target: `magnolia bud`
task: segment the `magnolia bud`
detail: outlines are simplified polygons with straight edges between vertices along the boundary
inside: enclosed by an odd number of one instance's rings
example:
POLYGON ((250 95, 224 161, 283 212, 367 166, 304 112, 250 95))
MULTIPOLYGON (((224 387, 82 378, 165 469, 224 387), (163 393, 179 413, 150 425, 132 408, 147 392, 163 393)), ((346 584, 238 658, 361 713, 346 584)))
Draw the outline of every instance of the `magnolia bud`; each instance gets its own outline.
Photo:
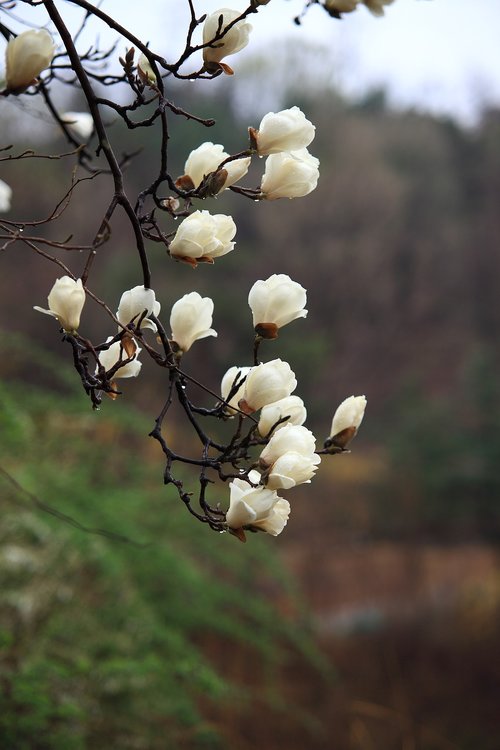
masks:
MULTIPOLYGON (((252 26, 244 19, 236 23, 224 34, 224 29, 242 14, 238 11, 224 8, 209 15, 205 21, 203 31, 203 44, 214 44, 203 48, 203 59, 208 70, 213 70, 223 66, 218 65, 222 59, 239 51, 248 44, 249 36, 252 26), (214 40, 217 35, 222 35, 215 42, 214 40)), ((233 72, 227 65, 227 73, 233 72)))
POLYGON ((48 300, 49 310, 34 306, 35 310, 56 318, 64 330, 68 332, 74 332, 79 328, 81 314, 85 301, 85 291, 83 287, 81 279, 74 280, 67 275, 56 280, 48 296, 48 300))
POLYGON ((274 274, 266 280, 258 280, 252 287, 249 293, 248 302, 253 314, 253 324, 258 334, 264 338, 277 338, 279 328, 298 318, 307 316, 307 312, 304 308, 306 301, 306 291, 301 285, 294 281, 286 274, 274 274))
POLYGON ((252 368, 247 366, 239 367, 233 366, 224 374, 221 384, 221 394, 222 400, 228 402, 225 411, 230 414, 237 414, 236 408, 243 395, 244 389, 244 384, 246 377, 252 368), (236 389, 229 400, 229 395, 236 385, 236 389))
POLYGON ((315 453, 316 445, 316 440, 312 432, 305 427, 296 425, 285 424, 283 428, 273 434, 268 443, 263 450, 260 457, 260 465, 264 468, 271 466, 274 462, 284 454, 291 451, 306 456, 310 456, 315 453))
POLYGON ((156 87, 157 83, 157 79, 155 74, 147 57, 142 53, 139 57, 137 65, 137 71, 140 78, 145 85, 152 86, 156 87))
POLYGON ((242 397, 238 404, 240 409, 246 413, 251 414, 266 405, 277 401, 289 395, 295 390, 297 383, 295 376, 288 363, 284 362, 279 358, 271 361, 252 367, 246 378, 242 397))
MULTIPOLYGON (((110 345, 108 349, 100 352, 98 356, 100 364, 108 372, 120 361, 129 359, 132 355, 134 357, 131 361, 118 368, 112 377, 115 378, 124 378, 137 377, 142 367, 142 363, 138 361, 137 357, 141 350, 134 342, 133 345, 133 352, 127 351, 127 343, 118 341, 110 345)), ((108 337, 106 342, 109 342, 114 337, 108 337)), ((99 368, 97 366, 96 374, 99 368)))
POLYGON ((264 471, 264 480, 270 489, 288 489, 298 484, 310 482, 321 460, 320 456, 315 453, 316 442, 313 434, 303 426, 286 425, 280 430, 275 432, 262 452, 259 461, 259 465, 264 471))
POLYGON ((277 459, 267 472, 265 478, 266 486, 270 489, 289 489, 297 485, 310 482, 314 475, 321 460, 320 456, 316 454, 311 454, 307 456, 292 451, 288 451, 277 459))
MULTIPOLYGON (((233 529, 251 528, 261 530, 276 536, 280 534, 287 522, 290 511, 290 505, 287 501, 279 497, 275 491, 261 486, 254 487, 245 480, 235 479, 230 484, 230 505, 226 515, 226 521, 229 527, 233 529)), ((250 482, 257 483, 260 479, 258 472, 252 471, 249 475, 250 482)))
POLYGON ((44 28, 37 30, 30 30, 23 32, 9 42, 6 49, 6 85, 9 92, 16 94, 21 93, 34 83, 37 76, 50 65, 54 55, 55 47, 52 37, 44 28))
POLYGON ((198 262, 204 262, 213 263, 215 258, 223 255, 231 251, 235 244, 232 240, 236 232, 236 227, 232 217, 220 214, 212 215, 207 211, 198 210, 185 218, 178 228, 175 236, 170 245, 170 255, 176 259, 185 261, 195 267, 198 262))
POLYGON ((340 404, 335 413, 332 422, 330 436, 325 443, 325 448, 337 447, 343 450, 355 436, 360 425, 363 419, 367 401, 365 396, 351 396, 346 399, 340 404))
POLYGON ((170 324, 172 332, 172 339, 183 352, 187 352, 195 341, 210 336, 217 336, 216 331, 211 328, 214 303, 209 297, 202 298, 196 291, 185 295, 173 305, 170 318, 170 324))
MULTIPOLYGON (((191 179, 194 187, 197 188, 206 176, 217 171, 222 162, 230 156, 224 149, 221 144, 214 144, 211 142, 205 142, 190 153, 184 167, 184 171, 191 179)), ((252 158, 248 157, 246 158, 236 159, 225 164, 223 168, 226 173, 225 179, 220 184, 215 192, 225 189, 238 181, 247 173, 252 158)))
POLYGON ((124 326, 132 323, 137 326, 140 318, 144 315, 140 327, 152 330, 156 332, 157 326, 148 316, 152 314, 156 317, 158 316, 161 308, 160 303, 156 301, 155 292, 151 289, 147 289, 143 286, 136 286, 122 294, 116 316, 120 323, 124 326))
POLYGON ((287 152, 300 150, 308 146, 314 138, 315 132, 315 127, 298 107, 294 106, 290 109, 283 110, 277 113, 272 112, 265 115, 262 120, 258 130, 253 133, 259 155, 267 155, 287 151, 287 152))
POLYGON ((273 429, 273 434, 288 424, 295 425, 301 425, 306 421, 307 414, 302 398, 292 395, 263 407, 260 416, 258 427, 258 431, 262 437, 268 437, 273 429), (286 421, 280 422, 285 417, 286 421))
POLYGON ((319 176, 319 160, 312 156, 305 148, 298 151, 272 154, 266 158, 265 171, 261 183, 262 197, 271 200, 282 198, 295 198, 305 196, 315 189, 319 176))

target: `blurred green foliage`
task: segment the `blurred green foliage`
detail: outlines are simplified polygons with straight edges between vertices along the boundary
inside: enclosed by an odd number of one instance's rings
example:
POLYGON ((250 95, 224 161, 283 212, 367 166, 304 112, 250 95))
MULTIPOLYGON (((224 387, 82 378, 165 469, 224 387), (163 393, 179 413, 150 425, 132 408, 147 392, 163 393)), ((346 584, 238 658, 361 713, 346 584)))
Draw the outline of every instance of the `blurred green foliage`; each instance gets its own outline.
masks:
MULTIPOLYGON (((23 489, 0 473, 1 500, 0 539, 0 747, 11 750, 101 748, 222 748, 224 733, 204 719, 204 704, 226 704, 228 712, 246 711, 252 696, 249 687, 224 677, 224 662, 243 649, 260 679, 260 698, 280 710, 277 672, 289 653, 301 653, 308 663, 318 660, 304 627, 285 619, 278 610, 286 601, 301 614, 290 583, 265 539, 252 538, 245 548, 230 535, 217 536, 193 520, 175 495, 161 486, 161 460, 152 441, 147 440, 148 422, 118 402, 93 413, 80 392, 69 386, 65 368, 40 356, 40 366, 50 371, 53 383, 52 392, 7 380, 0 384, 0 464, 23 489), (43 503, 89 528, 106 530, 130 539, 125 541, 82 531, 47 513, 35 504, 43 503), (216 645, 215 655, 209 650, 212 640, 216 645)), ((20 357, 21 345, 4 336, 2 356, 20 357)), ((30 346, 31 357, 41 354, 30 346)))
POLYGON ((495 352, 485 347, 473 353, 458 383, 446 396, 431 396, 414 380, 401 389, 389 406, 385 424, 390 426, 386 434, 388 453, 388 469, 379 491, 377 528, 386 535, 431 537, 443 540, 470 539, 500 540, 500 435, 498 428, 500 421, 500 385, 498 381, 495 352))

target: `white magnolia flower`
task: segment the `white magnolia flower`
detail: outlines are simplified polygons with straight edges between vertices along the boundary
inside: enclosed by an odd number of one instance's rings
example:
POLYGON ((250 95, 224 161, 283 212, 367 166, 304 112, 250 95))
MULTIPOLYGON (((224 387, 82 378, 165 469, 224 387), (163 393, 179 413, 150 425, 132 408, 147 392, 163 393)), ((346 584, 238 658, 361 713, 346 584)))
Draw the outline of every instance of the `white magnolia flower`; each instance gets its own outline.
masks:
POLYGON ((246 378, 242 396, 238 406, 247 414, 253 413, 265 406, 288 396, 295 390, 297 383, 295 376, 288 363, 278 359, 277 359, 252 367, 246 378))
POLYGON ((236 414, 237 410, 238 404, 243 395, 244 389, 244 382, 246 377, 252 368, 247 366, 240 367, 234 366, 227 370, 222 379, 221 386, 221 396, 223 401, 227 401, 226 412, 230 414, 236 414), (233 396, 228 401, 228 396, 235 385, 237 385, 237 389, 233 396))
POLYGON ((344 449, 354 437, 363 419, 367 401, 364 395, 362 396, 352 396, 345 399, 338 407, 334 415, 329 438, 327 441, 327 447, 335 445, 344 449))
POLYGON ((316 443, 314 435, 305 427, 297 425, 286 425, 281 429, 275 432, 262 452, 258 463, 265 473, 266 486, 272 489, 288 489, 298 484, 310 482, 321 461, 320 456, 315 453, 316 443))
POLYGON ((156 76, 147 57, 142 52, 137 63, 137 67, 138 73, 142 81, 147 85, 151 85, 156 86, 157 82, 156 76))
POLYGON ((284 454, 291 451, 306 456, 314 454, 316 447, 316 440, 312 432, 304 426, 285 424, 283 428, 274 432, 268 443, 263 450, 260 457, 260 465, 265 468, 270 466, 279 458, 284 454))
POLYGON ((207 211, 201 211, 197 210, 183 220, 170 244, 170 253, 172 257, 189 263, 195 267, 199 261, 213 263, 214 258, 224 255, 232 250, 234 246, 233 238, 236 232, 236 226, 232 217, 221 214, 212 215, 207 211))
POLYGON ((265 171, 261 183, 261 191, 264 198, 271 200, 282 198, 295 198, 305 196, 314 190, 317 184, 319 176, 319 161, 304 148, 297 151, 272 154, 266 158, 265 171))
POLYGON ((291 451, 289 451, 278 458, 271 467, 266 476, 266 486, 270 489, 289 489, 297 485, 310 482, 314 475, 321 460, 320 456, 316 454, 311 454, 307 456, 291 451))
POLYGON ((297 151, 308 146, 314 138, 315 132, 315 127, 298 107, 295 106, 289 109, 283 110, 277 113, 271 112, 264 116, 257 131, 251 130, 251 134, 255 139, 259 155, 268 155, 283 152, 297 151))
POLYGON ((360 0, 325 0, 325 7, 329 10, 338 11, 336 12, 344 13, 351 12, 355 10, 360 0))
POLYGON ((194 341, 210 336, 217 336, 217 332, 211 328, 214 305, 213 300, 207 297, 203 298, 196 292, 192 292, 185 295, 173 305, 170 318, 170 324, 172 332, 172 340, 178 345, 179 349, 185 352, 189 350, 194 341))
POLYGON ((86 141, 90 138, 94 128, 94 122, 91 114, 87 112, 66 112, 61 117, 62 120, 76 136, 86 141))
MULTIPOLYGON (((234 54, 242 49, 248 44, 250 31, 253 27, 244 18, 233 26, 211 46, 203 47, 203 59, 208 69, 216 67, 224 57, 234 54)), ((216 36, 224 32, 227 27, 241 15, 240 11, 224 8, 214 12, 206 18, 203 29, 203 44, 207 44, 213 41, 216 36)), ((227 65, 228 72, 233 72, 227 65)))
POLYGON ((267 437, 274 426, 274 433, 281 429, 287 425, 301 425, 306 421, 307 413, 304 404, 301 398, 297 396, 291 395, 273 403, 267 405, 262 408, 258 425, 258 430, 261 436, 267 437), (287 421, 277 424, 283 417, 288 417, 287 421))
MULTIPOLYGON (((216 171, 220 164, 231 155, 224 151, 224 147, 220 144, 214 144, 211 142, 205 142, 191 152, 185 164, 184 171, 191 179, 196 189, 200 185, 204 177, 209 174, 216 171)), ((223 169, 227 171, 227 177, 220 187, 219 191, 227 188, 241 179, 248 171, 251 161, 251 157, 236 159, 223 165, 223 169)))
POLYGON ((376 16, 384 16, 384 6, 391 4, 394 0, 361 0, 366 6, 371 13, 376 16))
POLYGON ((0 212, 6 212, 10 210, 11 206, 12 190, 8 184, 2 180, 0 180, 0 212))
POLYGON ((54 55, 55 47, 52 37, 45 29, 33 30, 23 32, 9 42, 6 49, 6 85, 8 90, 13 93, 20 93, 30 86, 41 72, 50 65, 54 55))
POLYGON ((125 326, 131 323, 137 324, 141 316, 145 313, 145 316, 141 323, 141 328, 149 329, 156 332, 157 326, 148 316, 152 314, 156 317, 158 317, 161 307, 160 303, 156 300, 155 293, 152 289, 147 289, 143 286, 137 286, 122 293, 116 316, 120 323, 125 326))
POLYGON ((265 338, 276 338, 278 334, 278 329, 295 319, 307 316, 307 312, 304 308, 306 303, 306 290, 298 283, 292 280, 285 274, 274 274, 266 280, 257 280, 249 291, 248 302, 253 314, 253 324, 258 334, 265 338))
POLYGON ((85 291, 83 287, 81 279, 74 280, 67 275, 56 280, 48 296, 48 301, 49 309, 44 309, 35 305, 34 309, 57 319, 64 330, 70 332, 74 332, 79 328, 81 312, 85 303, 85 291))
MULTIPOLYGON (((287 522, 290 511, 290 506, 288 502, 278 496, 276 492, 262 486, 254 487, 244 480, 236 479, 230 483, 230 504, 226 517, 226 522, 230 528, 239 529, 246 527, 256 528, 276 536, 280 534, 287 522)), ((249 475, 250 481, 257 483, 260 478, 259 472, 252 471, 249 475)))
MULTIPOLYGON (((108 373, 119 361, 125 361, 130 358, 120 340, 110 345, 109 349, 101 351, 98 356, 100 363, 108 373)), ((142 363, 138 361, 137 357, 141 350, 141 348, 135 345, 134 359, 121 367, 114 373, 113 378, 126 378, 137 377, 142 367, 142 363)), ((109 342, 114 337, 108 337, 106 341, 109 342)), ((99 370, 96 367, 96 372, 99 370)))

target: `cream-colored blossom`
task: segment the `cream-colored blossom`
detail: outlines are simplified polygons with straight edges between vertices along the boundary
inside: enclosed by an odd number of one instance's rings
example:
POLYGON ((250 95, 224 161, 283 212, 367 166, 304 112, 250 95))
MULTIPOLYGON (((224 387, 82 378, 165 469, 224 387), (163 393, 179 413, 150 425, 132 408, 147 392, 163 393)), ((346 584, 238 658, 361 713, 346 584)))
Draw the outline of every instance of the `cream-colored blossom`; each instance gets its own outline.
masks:
POLYGON ((259 461, 259 466, 264 472, 264 480, 270 489, 288 489, 298 484, 310 482, 321 460, 320 456, 315 453, 316 443, 314 435, 305 427, 298 425, 286 425, 281 429, 275 432, 262 452, 259 461))
POLYGON ((57 319, 64 330, 68 332, 74 332, 79 328, 81 314, 85 301, 85 291, 83 287, 81 279, 75 280, 68 276, 64 276, 56 280, 48 296, 48 303, 49 309, 44 309, 35 305, 35 310, 51 316, 57 319))
POLYGON ((367 401, 364 395, 362 396, 352 396, 345 399, 338 407, 334 415, 330 432, 330 436, 327 442, 327 447, 335 445, 344 449, 354 437, 363 419, 367 401))
POLYGON ((252 26, 244 19, 234 24, 225 34, 215 41, 215 37, 224 32, 227 27, 240 16, 241 12, 233 9, 223 8, 207 16, 203 29, 203 44, 214 42, 212 46, 203 47, 203 58, 207 68, 215 67, 225 57, 234 54, 242 49, 248 44, 249 36, 252 26))
POLYGON ((262 408, 258 425, 258 430, 261 436, 268 437, 274 426, 273 434, 288 424, 295 425, 301 425, 305 422, 307 415, 303 400, 294 394, 267 405, 262 408), (277 424, 279 420, 287 417, 286 421, 277 424))
POLYGON ((238 404, 243 395, 244 389, 244 382, 246 377, 252 368, 248 366, 233 366, 227 370, 221 381, 221 396, 223 401, 227 401, 227 405, 224 410, 229 414, 236 414, 237 410, 238 404), (228 401, 228 397, 235 384, 238 388, 228 401))
MULTIPOLYGON (((287 522, 290 511, 290 506, 288 502, 278 496, 276 492, 262 486, 254 487, 245 480, 235 479, 230 484, 230 505, 225 519, 230 529, 239 529, 247 527, 261 530, 276 536, 280 534, 287 522)), ((252 471, 249 476, 250 482, 257 483, 260 478, 258 472, 252 471)))
POLYGON ((253 324, 257 332, 265 338, 276 338, 278 329, 296 319, 307 316, 307 310, 304 309, 307 296, 306 290, 298 283, 294 281, 286 274, 274 274, 266 280, 260 280, 256 281, 249 292, 248 301, 253 317, 253 324))
MULTIPOLYGON (((121 342, 117 341, 110 345, 108 349, 100 352, 98 356, 100 363, 108 373, 118 362, 127 360, 130 358, 121 342)), ((129 362, 123 365, 113 374, 112 378, 126 378, 137 377, 142 367, 142 363, 138 361, 137 357, 141 350, 141 348, 135 345, 135 349, 134 358, 129 362)), ((108 337, 106 341, 107 343, 114 337, 108 337)))
POLYGON ((125 326, 131 323, 137 324, 141 316, 145 313, 145 316, 141 322, 141 328, 149 329, 156 332, 158 326, 148 317, 151 315, 158 317, 161 307, 160 303, 156 299, 154 291, 141 285, 126 291, 122 294, 116 316, 120 323, 125 326))
POLYGON ((213 300, 207 297, 202 298, 198 292, 192 292, 185 295, 173 305, 170 318, 170 324, 172 332, 172 339, 182 351, 187 352, 195 341, 210 336, 217 336, 217 332, 211 328, 214 305, 213 300))
POLYGON ((264 116, 257 131, 253 131, 259 155, 268 155, 283 152, 297 151, 308 146, 314 138, 315 132, 315 127, 305 116, 298 106, 275 113, 271 112, 264 116))
POLYGON ((275 200, 281 198, 291 198, 303 197, 316 188, 319 176, 319 161, 304 148, 297 151, 272 154, 266 158, 265 171, 261 183, 261 192, 263 197, 269 200, 275 200))
POLYGON ((137 64, 137 69, 139 76, 143 82, 145 84, 149 86, 157 86, 157 80, 156 76, 148 59, 144 53, 140 54, 137 64))
MULTIPOLYGON (((216 171, 221 163, 225 161, 230 155, 224 151, 224 147, 220 144, 214 144, 211 142, 205 142, 191 152, 185 164, 184 171, 191 179, 196 189, 200 185, 204 177, 211 173, 216 171)), ((228 173, 225 181, 220 185, 219 190, 226 189, 238 181, 247 174, 251 161, 251 157, 246 157, 228 162, 222 168, 228 173)))
POLYGON ((278 359, 277 359, 252 367, 246 378, 242 396, 239 403, 239 407, 248 414, 252 413, 271 403, 275 402, 289 395, 295 390, 297 383, 295 376, 288 363, 278 359))
POLYGON ((292 451, 288 451, 278 458, 269 469, 266 475, 266 486, 270 489, 289 489, 300 484, 309 483, 313 477, 321 460, 320 456, 316 454, 305 455, 292 451))
POLYGON ((227 254, 233 249, 235 242, 232 241, 236 232, 236 226, 232 217, 221 214, 212 215, 207 211, 198 211, 194 212, 184 219, 178 228, 175 236, 170 245, 170 253, 172 257, 188 262, 195 266, 199 262, 206 262, 213 263, 214 258, 227 254))
POLYGON ((6 85, 8 90, 13 93, 21 93, 31 85, 42 71, 49 66, 54 56, 55 46, 52 37, 46 29, 32 29, 23 32, 8 42, 6 50, 6 85))
POLYGON ((260 462, 262 466, 267 467, 271 465, 280 457, 285 453, 291 451, 306 456, 313 454, 316 448, 316 440, 312 432, 304 426, 285 424, 283 428, 273 434, 268 443, 263 450, 260 457, 260 462))

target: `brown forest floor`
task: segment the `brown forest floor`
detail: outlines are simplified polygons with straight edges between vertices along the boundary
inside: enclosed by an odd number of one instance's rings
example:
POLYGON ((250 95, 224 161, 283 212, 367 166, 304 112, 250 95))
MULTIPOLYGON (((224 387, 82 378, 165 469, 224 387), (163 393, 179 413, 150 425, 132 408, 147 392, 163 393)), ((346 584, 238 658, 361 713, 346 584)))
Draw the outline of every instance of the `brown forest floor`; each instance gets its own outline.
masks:
MULTIPOLYGON (((314 549, 308 557, 302 545, 284 550, 288 565, 300 579, 314 615, 314 626, 326 663, 335 667, 336 677, 327 680, 298 657, 283 671, 281 705, 274 712, 256 699, 240 713, 206 707, 234 750, 305 750, 498 750, 500 743, 500 630, 497 625, 500 611, 500 574, 495 551, 475 544, 443 548, 435 546, 407 546, 385 543, 337 548, 326 562, 315 559, 314 549)), ((261 688, 265 681, 265 668, 242 651, 226 655, 225 672, 238 683, 261 688)))

